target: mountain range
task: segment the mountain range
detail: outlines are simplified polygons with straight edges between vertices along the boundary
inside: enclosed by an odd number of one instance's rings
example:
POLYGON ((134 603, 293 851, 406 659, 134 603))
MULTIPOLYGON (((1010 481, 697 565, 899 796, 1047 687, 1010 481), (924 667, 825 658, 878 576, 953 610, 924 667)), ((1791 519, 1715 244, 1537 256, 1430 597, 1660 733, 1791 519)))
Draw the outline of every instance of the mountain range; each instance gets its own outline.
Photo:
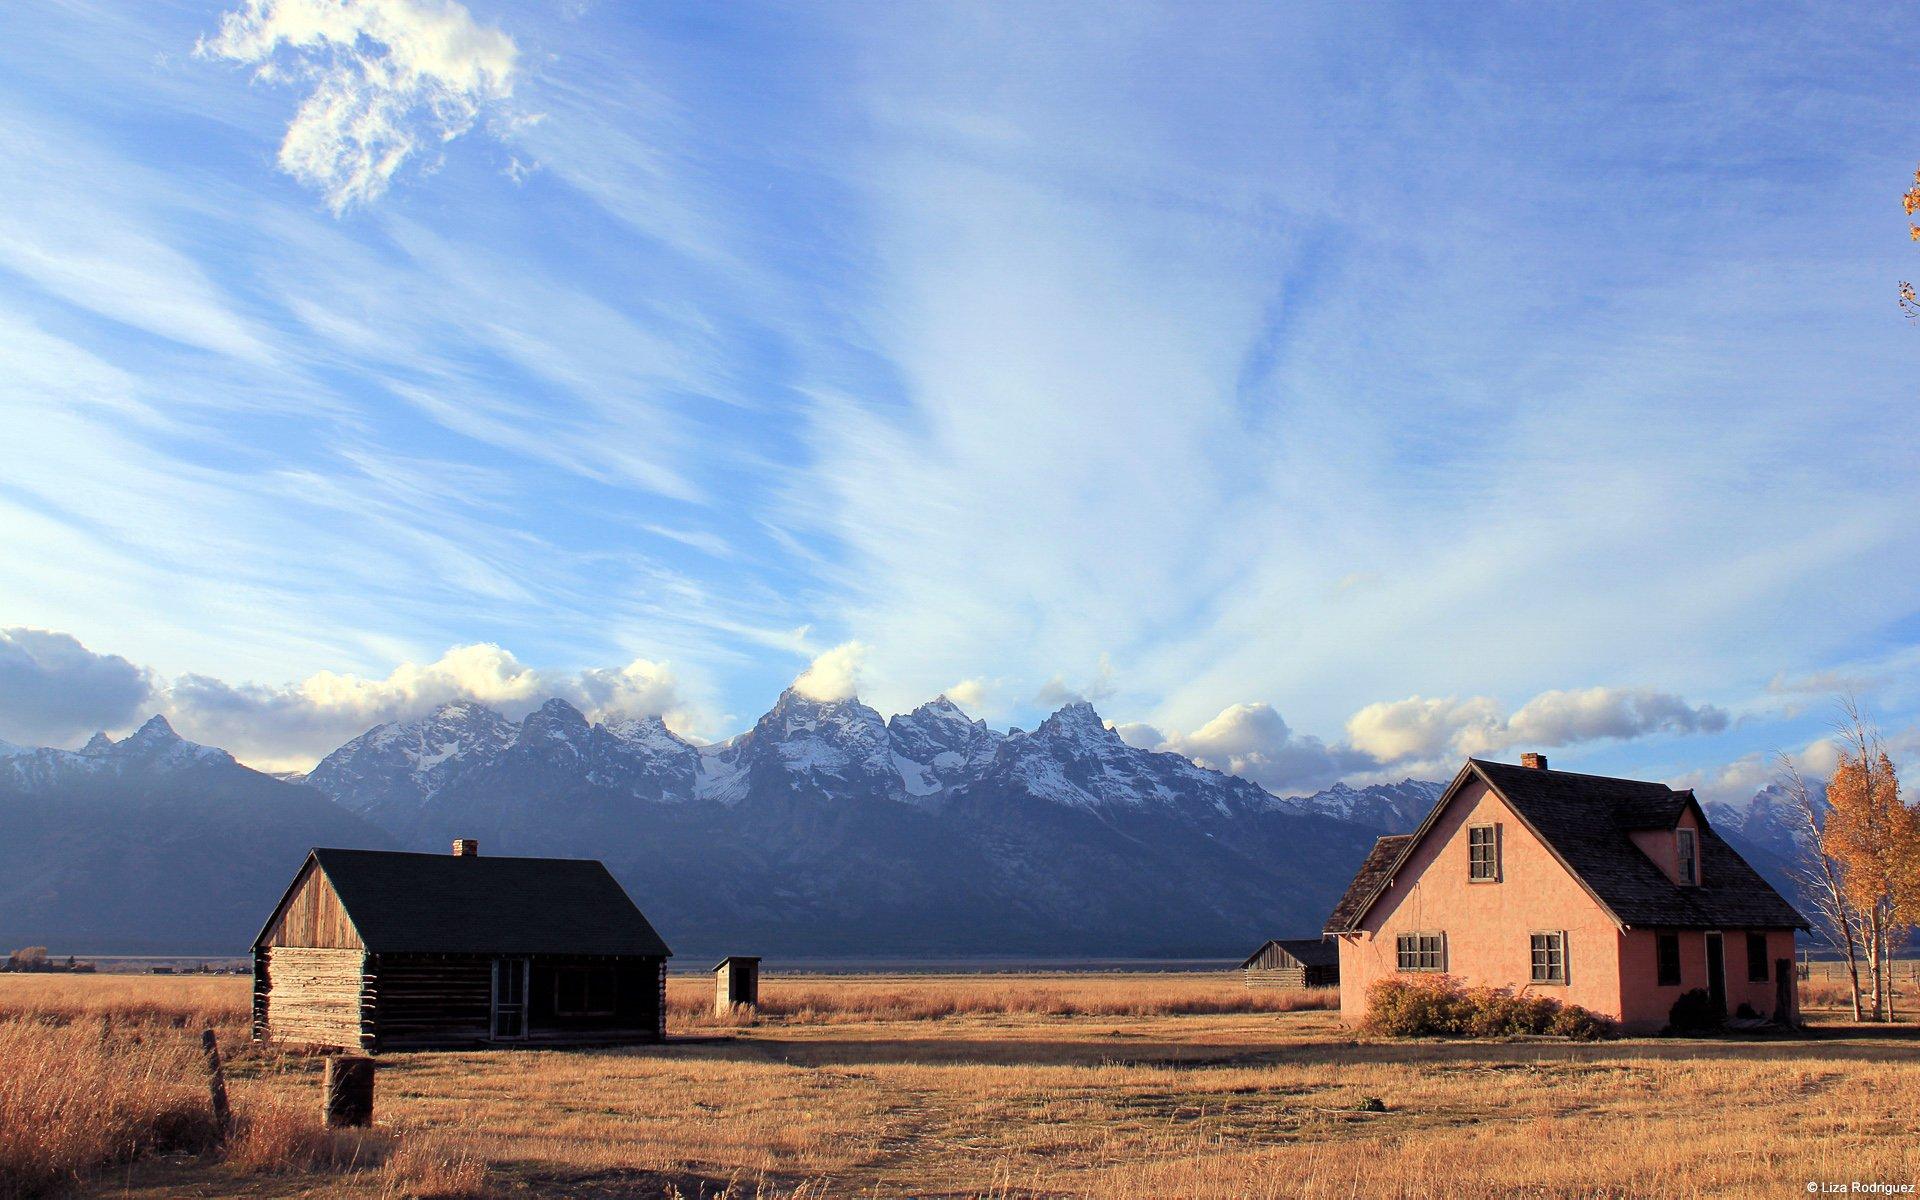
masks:
MULTIPOLYGON (((232 953, 246 946, 309 845, 444 850, 453 837, 479 838, 482 853, 600 857, 682 954, 759 953, 782 957, 1205 956, 1241 954, 1267 937, 1313 935, 1376 835, 1417 825, 1445 785, 1420 779, 1285 798, 1175 755, 1128 746, 1086 703, 1067 704, 1031 731, 990 729, 943 696, 889 720, 856 699, 818 700, 789 689, 751 729, 720 744, 694 745, 651 716, 592 721, 564 700, 550 700, 517 723, 477 702, 445 704, 418 721, 379 725, 332 752, 303 777, 275 778, 247 769, 223 751, 183 741, 158 716, 118 743, 101 735, 79 751, 0 749, 0 942, 36 942, 88 952, 232 953)), ((1767 843, 1784 831, 1762 794, 1747 811, 1712 815, 1769 875, 1784 867, 1767 843)))

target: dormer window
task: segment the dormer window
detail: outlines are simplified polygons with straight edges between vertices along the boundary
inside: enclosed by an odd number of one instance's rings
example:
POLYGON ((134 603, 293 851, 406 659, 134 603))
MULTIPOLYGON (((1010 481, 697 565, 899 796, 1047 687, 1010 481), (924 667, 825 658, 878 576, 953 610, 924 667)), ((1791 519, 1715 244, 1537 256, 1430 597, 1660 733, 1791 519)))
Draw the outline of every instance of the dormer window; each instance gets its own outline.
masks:
POLYGON ((1698 869, 1695 832, 1691 830, 1683 829, 1676 832, 1677 877, 1680 884, 1684 886, 1693 886, 1698 884, 1698 869))

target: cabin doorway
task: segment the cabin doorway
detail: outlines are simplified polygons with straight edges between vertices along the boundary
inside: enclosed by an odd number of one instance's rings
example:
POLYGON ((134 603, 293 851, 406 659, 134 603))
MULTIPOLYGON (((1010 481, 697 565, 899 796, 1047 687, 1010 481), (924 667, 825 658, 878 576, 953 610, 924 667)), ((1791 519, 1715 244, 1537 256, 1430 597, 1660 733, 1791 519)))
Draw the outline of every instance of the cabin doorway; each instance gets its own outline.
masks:
POLYGON ((1709 932, 1705 936, 1708 985, 1713 1011, 1723 1018, 1727 1012, 1727 990, 1725 970, 1723 935, 1717 932, 1709 932))
POLYGON ((529 963, 525 958, 500 958, 493 961, 491 1021, 491 1039, 498 1041, 520 1040, 526 1036, 526 1012, 528 989, 529 963))

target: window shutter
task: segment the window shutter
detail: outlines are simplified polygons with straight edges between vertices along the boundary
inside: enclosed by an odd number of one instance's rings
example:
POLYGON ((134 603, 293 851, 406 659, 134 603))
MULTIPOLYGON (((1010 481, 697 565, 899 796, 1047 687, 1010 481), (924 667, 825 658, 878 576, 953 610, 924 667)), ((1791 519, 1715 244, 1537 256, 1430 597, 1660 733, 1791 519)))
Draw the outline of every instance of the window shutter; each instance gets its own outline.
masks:
POLYGON ((1504 824, 1497 821, 1494 825, 1494 872, 1493 877, 1496 882, 1503 880, 1504 872, 1504 851, 1503 840, 1504 824))
POLYGON ((1558 933, 1561 956, 1562 982, 1570 985, 1571 979, 1570 942, 1567 931, 1563 930, 1558 933))
POLYGON ((1449 970, 1449 961, 1447 935, 1444 930, 1439 934, 1440 948, 1440 970, 1444 973, 1449 970))

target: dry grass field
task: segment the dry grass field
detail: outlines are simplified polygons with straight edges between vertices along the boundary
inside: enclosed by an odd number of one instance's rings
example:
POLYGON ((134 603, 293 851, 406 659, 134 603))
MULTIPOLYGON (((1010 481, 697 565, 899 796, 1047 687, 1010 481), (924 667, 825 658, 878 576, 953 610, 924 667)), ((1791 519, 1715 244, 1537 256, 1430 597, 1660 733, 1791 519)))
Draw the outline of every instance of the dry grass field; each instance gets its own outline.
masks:
POLYGON ((1822 1009, 1807 1037, 1610 1042, 1377 1042, 1352 1039, 1312 994, 1248 991, 1233 975, 769 978, 762 1020, 748 1026, 714 1023, 707 979, 672 980, 672 1045, 621 1049, 383 1055, 375 1130, 330 1134, 318 1127, 319 1060, 246 1043, 244 979, 0 976, 0 1195, 253 1196, 1091 1196, 1104 1197, 1805 1195, 1808 1180, 1920 1182, 1920 1143, 1910 1135, 1920 1103, 1920 1025, 1863 1030, 1822 1009), (215 1152, 197 1031, 211 1023, 226 1050, 237 1125, 224 1152, 215 1152))

